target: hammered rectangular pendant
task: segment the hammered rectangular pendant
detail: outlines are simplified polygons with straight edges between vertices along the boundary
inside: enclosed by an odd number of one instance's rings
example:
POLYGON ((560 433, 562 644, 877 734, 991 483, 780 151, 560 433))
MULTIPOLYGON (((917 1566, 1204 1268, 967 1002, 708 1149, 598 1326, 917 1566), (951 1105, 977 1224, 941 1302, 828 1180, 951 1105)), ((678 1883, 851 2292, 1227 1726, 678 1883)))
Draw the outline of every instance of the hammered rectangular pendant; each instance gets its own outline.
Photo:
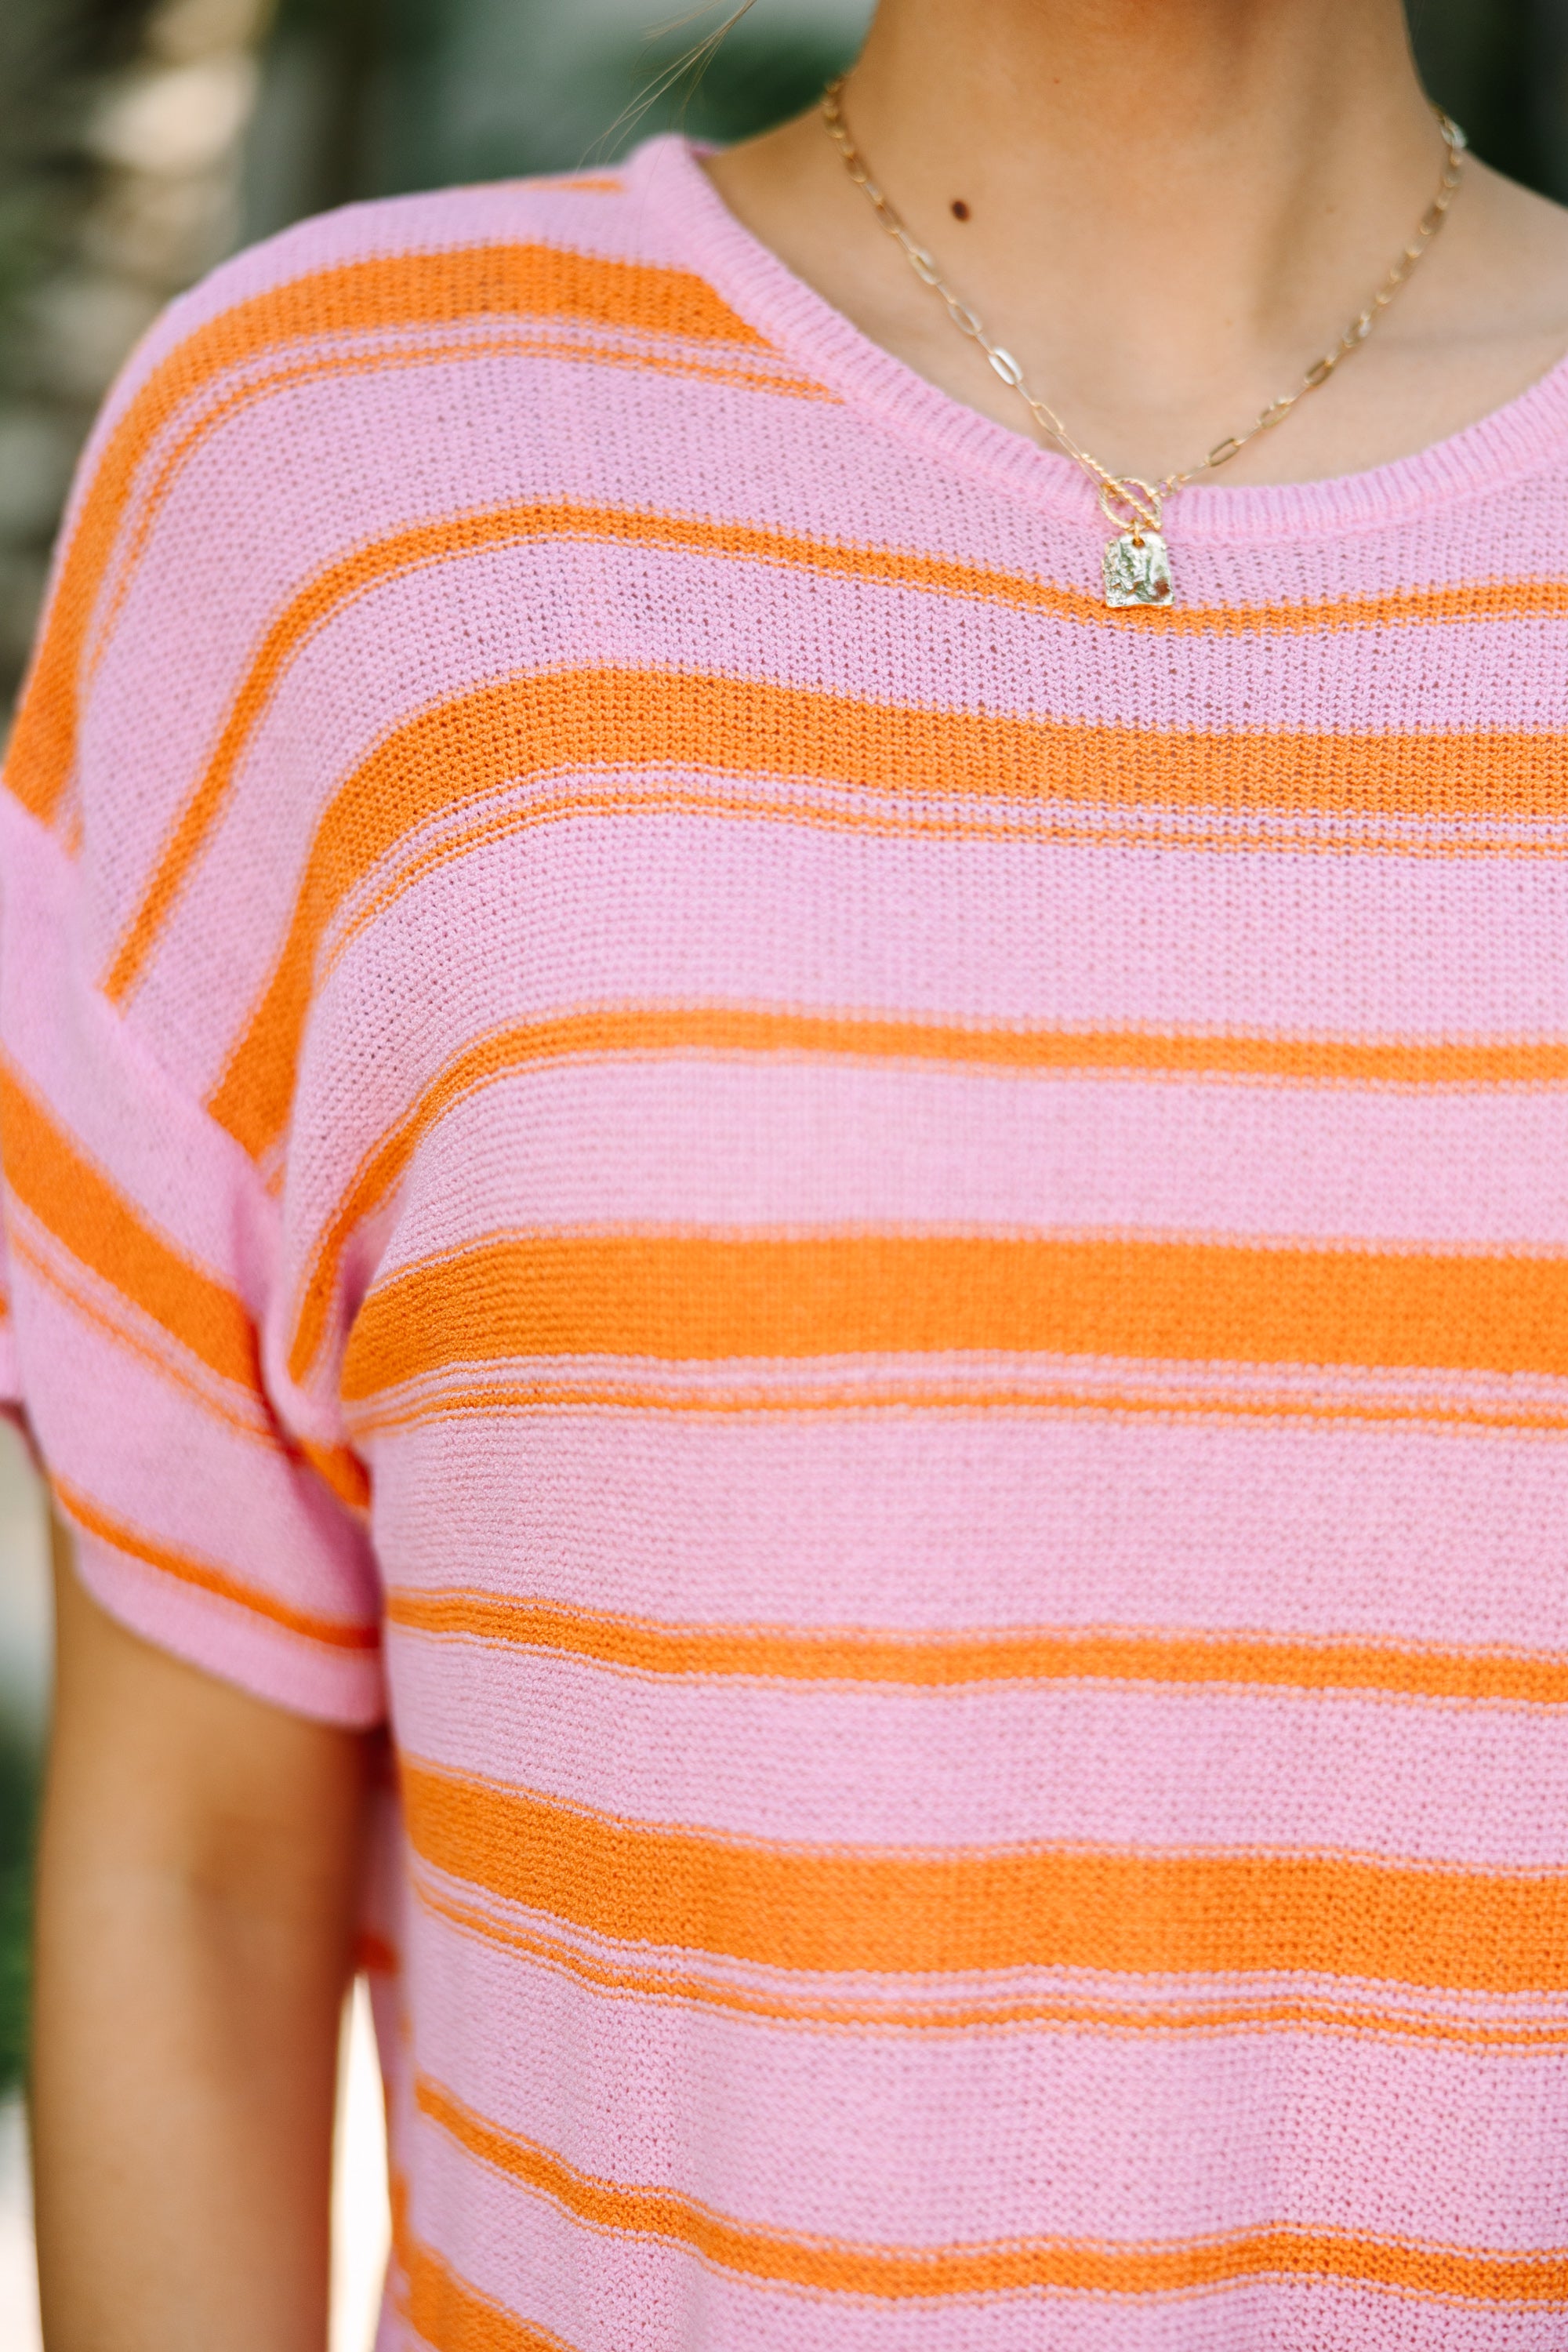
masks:
POLYGON ((1139 532, 1128 530, 1107 543, 1103 557, 1103 577, 1106 604, 1111 607, 1170 605, 1173 596, 1173 584, 1167 547, 1162 533, 1146 529, 1139 532))

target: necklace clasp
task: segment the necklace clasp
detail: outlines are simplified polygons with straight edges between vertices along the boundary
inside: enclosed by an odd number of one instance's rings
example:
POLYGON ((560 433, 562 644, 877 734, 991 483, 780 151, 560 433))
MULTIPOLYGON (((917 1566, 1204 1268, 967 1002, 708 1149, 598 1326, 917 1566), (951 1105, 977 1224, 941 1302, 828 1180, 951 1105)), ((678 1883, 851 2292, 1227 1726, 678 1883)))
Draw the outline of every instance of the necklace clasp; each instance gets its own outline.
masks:
POLYGON ((1100 502, 1103 515, 1118 532, 1131 534, 1135 541, 1145 532, 1157 535, 1162 529, 1163 490, 1137 478, 1105 478, 1100 482, 1100 502))

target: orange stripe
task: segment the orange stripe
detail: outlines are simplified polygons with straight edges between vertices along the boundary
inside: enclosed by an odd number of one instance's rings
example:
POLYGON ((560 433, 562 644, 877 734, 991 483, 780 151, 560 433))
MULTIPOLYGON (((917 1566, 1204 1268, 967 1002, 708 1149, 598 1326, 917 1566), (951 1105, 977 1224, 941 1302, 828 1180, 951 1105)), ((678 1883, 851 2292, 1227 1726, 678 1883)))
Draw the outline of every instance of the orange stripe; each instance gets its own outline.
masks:
POLYGON ((1447 2044, 1500 2054, 1560 2049, 1568 2044, 1568 2023, 1478 2021, 1474 2017, 1389 2005, 1260 1999, 1247 2003, 1147 2006, 998 1992, 991 1996, 901 2001, 889 1997, 791 1996, 736 1983, 722 1975, 704 1976, 647 1962, 615 1967, 575 1946, 458 1902, 416 1881, 414 1894, 425 1910, 466 1933, 602 1991, 720 2010, 773 2021, 918 2033, 1026 2030, 1173 2036, 1278 2033, 1386 2038, 1447 2044))
POLYGON ((1300 635, 1421 625, 1494 624, 1568 618, 1568 579, 1525 577, 1458 582, 1442 586, 1247 608, 1194 608, 1190 621, 1180 606, 1160 614, 1163 625, 1185 623, 1194 634, 1239 635, 1245 630, 1263 634, 1300 635))
POLYGON ((656 2238, 715 2267, 772 2286, 889 2299, 1047 2291, 1149 2295, 1213 2291, 1267 2276, 1324 2279, 1423 2295, 1529 2305, 1568 2297, 1568 2259, 1560 2253, 1507 2253, 1286 2227, 1159 2244, 1059 2240, 1015 2241, 926 2247, 865 2245, 796 2235, 742 2223, 678 2192, 603 2179, 578 2169, 553 2151, 507 2133, 426 2075, 415 2084, 417 2107, 470 2155, 501 2170, 585 2227, 656 2238))
POLYGON ((209 1594, 233 1603, 287 1630, 333 1648, 359 1651, 379 1647, 378 1628, 304 1612, 234 1577, 230 1572, 171 1549, 109 1517, 78 1490, 51 1473, 50 1486, 64 1511, 79 1528, 122 1553, 209 1594))
MULTIPOLYGON (((13 747, 11 786, 37 814, 51 814, 65 782, 74 730, 74 684, 89 620, 144 449, 206 376, 301 335, 447 324, 515 307, 536 315, 561 312, 613 327, 771 349, 701 281, 682 273, 531 247, 483 247, 458 254, 405 256, 345 265, 253 298, 192 333, 141 387, 108 441, 75 531, 13 747)), ((1568 585, 1554 580, 1489 581, 1382 595, 1263 606, 1175 608, 1156 614, 1110 614, 1089 594, 916 552, 819 543, 734 525, 764 560, 792 561, 797 545, 816 567, 1036 607, 1097 626, 1154 625, 1184 634, 1233 635, 1561 617, 1568 611, 1568 585)), ((397 355, 377 355, 374 364, 395 364, 397 355)))
POLYGON ((246 1440, 273 1448, 278 1435, 261 1399, 253 1392, 241 1396, 217 1389, 185 1361, 182 1351, 168 1349, 142 1328, 139 1318, 125 1311, 125 1302, 114 1294, 118 1312, 89 1281, 74 1278, 60 1253, 37 1247, 15 1223, 6 1239, 16 1265, 25 1266, 119 1351, 141 1360, 164 1385, 178 1389, 206 1415, 246 1440))
MULTIPOLYGON (((87 1286, 68 1280, 61 1264, 36 1249, 15 1227, 6 1239, 17 1264, 25 1264, 81 1318, 106 1336, 114 1346, 142 1359, 162 1381, 181 1388, 201 1410, 240 1435, 276 1454, 281 1438, 265 1397, 251 1391, 245 1409, 235 1410, 224 1397, 193 1376, 179 1360, 152 1346, 132 1320, 108 1313, 100 1297, 91 1295, 87 1286)), ((347 1449, 321 1447, 308 1441, 300 1442, 298 1450, 341 1500, 361 1510, 369 1503, 369 1479, 355 1457, 347 1449)), ((5 1319, 5 1302, 0 1299, 0 1323, 5 1319)))
POLYGON ((394 1589, 386 1597, 387 1622, 411 1632, 516 1644, 642 1674, 883 1683, 937 1688, 995 1681, 1061 1678, 1347 1690, 1412 1697, 1542 1705, 1568 1705, 1568 1659, 1545 1655, 1326 1641, 1289 1642, 1263 1637, 1105 1629, 1040 1629, 922 1636, 856 1629, 805 1632, 783 1626, 677 1625, 467 1591, 394 1589))
POLYGON ((436 2352, 572 2352, 572 2347, 552 2332, 521 2319, 479 2294, 428 2247, 406 2242, 402 2251, 407 2286, 406 2317, 418 2335, 436 2352))
POLYGON ((617 1940, 712 1954, 791 1970, 901 1974, 1049 1967, 1167 1974, 1291 1969, 1500 1994, 1568 1990, 1568 1876, 1486 1874, 1316 1853, 1169 1853, 1034 1848, 959 1853, 792 1848, 721 1838, 605 1816, 437 1770, 405 1757, 402 1778, 410 1837, 425 1862, 500 1897, 617 1940))
MULTIPOLYGON (((620 541, 844 577, 970 601, 996 603, 1099 625, 1136 622, 1138 614, 1108 614, 1100 600, 1028 577, 904 551, 829 541, 727 521, 563 501, 518 504, 432 521, 355 550, 301 586, 270 626, 235 698, 216 747, 166 846, 148 893, 127 929, 106 979, 108 993, 118 1001, 132 985, 229 788, 241 753, 297 651, 338 614, 375 587, 416 571, 495 547, 547 536, 620 541)), ((1372 600, 1379 620, 1468 616, 1485 588, 1372 600)), ((1281 607, 1278 614, 1176 612, 1176 624, 1211 631, 1222 618, 1247 626, 1337 611, 1344 626, 1346 607, 1281 607)), ((1515 593, 1534 612, 1547 593, 1542 583, 1531 583, 1515 593)), ((1568 586, 1551 583, 1553 608, 1568 614, 1568 586)))
POLYGON ((684 271, 597 258, 542 246, 494 244, 446 251, 370 257, 312 273, 251 297, 194 330, 140 384, 108 436, 66 551, 43 639, 12 738, 6 780, 24 805, 46 822, 55 814, 74 760, 77 682, 94 607, 112 562, 143 458, 159 434, 213 376, 251 362, 269 347, 319 336, 363 336, 390 330, 438 327, 508 314, 562 316, 642 333, 765 350, 772 348, 700 278, 684 271))
POLYGON ((11 1070, 0 1063, 0 1139, 6 1181, 14 1196, 72 1256, 161 1327, 209 1369, 257 1395, 260 1386, 254 1327, 240 1298, 175 1250, 142 1219, 96 1164, 81 1152, 11 1070))
POLYGON ((531 776, 580 768, 705 769, 776 779, 823 779, 879 795, 991 797, 1040 807, 1047 800, 1147 811, 1154 805, 1243 813, 1494 819, 1504 811, 1510 823, 1568 814, 1568 779, 1555 737, 1465 734, 1308 736, 1264 733, 1194 734, 1098 727, 869 703, 777 685, 676 673, 590 668, 512 679, 440 703, 392 732, 345 782, 321 820, 280 961, 211 1101, 216 1117, 256 1155, 265 1151, 280 1128, 321 937, 352 887, 412 829, 440 813, 531 776))
POLYGON ((1132 810, 1115 821, 1092 809, 1077 817, 1058 816, 1049 802, 1005 814, 958 811, 938 801, 920 806, 801 788, 786 782, 775 793, 752 778, 741 793, 721 781, 707 788, 641 782, 616 785, 578 773, 569 788, 532 782, 525 793, 506 793, 473 824, 454 826, 399 855, 389 876, 342 926, 321 969, 329 971, 358 936, 426 875, 539 827, 574 820, 693 814, 706 821, 777 824, 870 838, 1169 849, 1192 854, 1297 856, 1343 861, 1347 854, 1450 863, 1458 860, 1563 862, 1568 832, 1562 828, 1399 829, 1262 825, 1221 815, 1211 824, 1165 817, 1160 810, 1132 810))
POLYGON ((206 769, 172 835, 146 897, 128 928, 106 980, 107 991, 117 1001, 133 985, 184 877, 230 788, 239 756, 297 651, 345 608, 374 588, 419 569, 499 546, 546 536, 600 539, 751 560, 1054 610, 1088 604, 1089 600, 1041 583, 944 561, 830 542, 741 525, 564 502, 519 504, 431 522, 353 551, 305 584, 274 621, 253 661, 206 769))
POLYGON ((478 1040, 428 1089, 416 1118, 438 1113, 474 1086, 518 1067, 570 1057, 689 1053, 927 1060, 1027 1073, 1105 1071, 1135 1075, 1267 1079, 1302 1084, 1458 1089, 1568 1085, 1568 1038, 1479 1037, 1424 1042, 1237 1032, 983 1027, 715 1004, 607 1006, 516 1025, 478 1040))
MULTIPOLYGON (((11 1192, 77 1262, 106 1283, 116 1297, 152 1319, 207 1368, 245 1390, 251 1411, 237 1413, 188 1376, 179 1362, 155 1355, 136 1329, 111 1322, 98 1300, 63 1279, 62 1270, 13 1234, 12 1251, 116 1344, 149 1361, 161 1378, 181 1386, 200 1406, 247 1437, 277 1444, 277 1429, 262 1390, 254 1327, 241 1300, 176 1253, 143 1222, 95 1166, 78 1152, 40 1106, 0 1061, 0 1153, 11 1192)), ((368 1501, 368 1479, 350 1451, 303 1442, 299 1450, 340 1500, 362 1509, 368 1501)))
POLYGON ((338 1499, 354 1510, 364 1511, 370 1503, 370 1487, 368 1474, 354 1454, 345 1447, 328 1447, 302 1438, 300 1442, 300 1452, 338 1499))
POLYGON ((1173 1360, 1568 1374, 1568 1258, 1406 1254, 1118 1239, 1024 1239, 861 1234, 794 1238, 542 1233, 494 1240, 389 1278, 362 1306, 346 1354, 342 1393, 354 1401, 456 1363, 576 1355, 639 1357, 683 1362, 955 1351, 1028 1351, 1173 1360))
POLYGON ((173 481, 205 440, 247 408, 263 404, 283 391, 328 377, 339 379, 359 373, 386 374, 452 362, 468 364, 497 355, 548 357, 555 361, 676 374, 788 396, 830 401, 836 397, 815 381, 784 374, 762 363, 742 364, 731 354, 721 361, 680 344, 662 349, 644 343, 626 345, 538 323, 480 334, 469 330, 449 343, 427 335, 413 348, 349 352, 273 363, 202 407, 185 431, 164 441, 156 470, 140 487, 138 519, 120 547, 115 569, 121 583, 98 617, 93 637, 100 643, 123 604, 126 578, 151 537, 158 510, 173 481))
POLYGON ((1568 1084, 1568 1040, 1478 1040, 1420 1044, 1210 1033, 986 1029, 711 1006, 610 1007, 519 1025, 479 1038, 437 1075, 405 1118, 363 1160, 314 1252, 302 1293, 289 1359, 293 1377, 303 1380, 321 1346, 346 1241, 397 1184, 421 1143, 458 1103, 480 1087, 531 1066, 582 1055, 645 1056, 687 1053, 925 1060, 1017 1072, 1282 1079, 1289 1083, 1468 1088, 1568 1084))
MULTIPOLYGON (((553 531, 678 547, 1041 612, 1100 627, 1147 625, 1144 614, 1108 614, 1098 598, 1047 582, 910 551, 827 541, 743 524, 560 502, 511 508, 442 521, 391 537, 325 571, 300 591, 270 631, 232 714, 254 723, 258 678, 278 659, 279 641, 294 646, 325 621, 344 597, 416 564, 443 560, 505 541, 553 531)), ((1184 635, 1282 633, 1563 616, 1568 611, 1568 583, 1528 580, 1459 584, 1449 588, 1279 606, 1174 608, 1157 616, 1158 625, 1184 635)), ((152 933, 177 883, 161 869, 148 903, 123 941, 111 994, 127 986, 149 943, 140 931, 144 920, 152 933)), ((214 783, 210 770, 169 849, 167 866, 188 865, 192 833, 199 837, 214 783)), ((216 428, 216 415, 204 417, 187 438, 192 445, 216 428)), ((233 397, 237 404, 264 395, 268 388, 245 387, 233 397)), ((225 743, 214 766, 232 766, 232 746, 225 743)), ((289 379, 319 369, 289 371, 289 379)))
POLYGON ((458 1385, 354 1415, 360 1435, 420 1426, 446 1419, 562 1411, 733 1414, 1004 1411, 1013 1412, 1194 1415, 1412 1424, 1429 1430, 1485 1430, 1519 1436, 1558 1435, 1568 1428, 1568 1402, 1553 1410, 1526 1402, 1492 1404, 1417 1393, 1405 1398, 1368 1397, 1353 1389, 1324 1393, 1220 1386, 1204 1389, 1041 1384, 859 1383, 731 1389, 636 1386, 601 1381, 533 1381, 477 1387, 458 1385))

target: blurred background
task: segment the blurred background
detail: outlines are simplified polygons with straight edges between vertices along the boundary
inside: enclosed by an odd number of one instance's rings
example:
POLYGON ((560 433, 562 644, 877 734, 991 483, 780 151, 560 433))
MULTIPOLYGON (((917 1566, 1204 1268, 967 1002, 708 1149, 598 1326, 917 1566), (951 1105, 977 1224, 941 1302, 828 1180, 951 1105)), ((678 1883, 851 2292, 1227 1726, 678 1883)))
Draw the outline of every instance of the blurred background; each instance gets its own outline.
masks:
MULTIPOLYGON (((651 131, 680 123, 699 137, 727 142, 799 110, 856 51, 871 0, 758 0, 697 75, 680 62, 725 23, 733 2, 668 14, 645 0, 5 0, 0 9, 0 725, 18 683, 45 581, 49 548, 77 453, 97 404, 132 344, 168 298, 231 250, 308 214, 363 196, 605 162, 651 131)), ((0 2347, 21 2352, 37 2346, 19 2096, 25 2036, 27 1858, 48 1670, 42 1510, 19 1441, 0 1423, 0 2347)), ((1410 0, 1414 36, 1428 85, 1489 162, 1568 202, 1568 0, 1410 0)), ((338 2209, 342 2247, 332 2352, 362 2352, 384 2229, 374 2091, 362 2021, 350 2044, 338 2209)))

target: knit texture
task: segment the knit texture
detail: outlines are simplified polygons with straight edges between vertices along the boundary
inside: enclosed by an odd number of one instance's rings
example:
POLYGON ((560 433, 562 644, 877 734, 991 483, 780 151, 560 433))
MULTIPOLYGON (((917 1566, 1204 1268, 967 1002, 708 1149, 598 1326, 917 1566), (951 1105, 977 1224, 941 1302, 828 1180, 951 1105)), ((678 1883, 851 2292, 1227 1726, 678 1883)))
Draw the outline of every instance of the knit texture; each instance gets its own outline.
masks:
POLYGON ((681 142, 658 141, 620 174, 408 199, 338 213, 240 257, 168 314, 110 399, 77 491, 3 799, 4 1393, 23 1399, 94 1593, 140 1633, 270 1700, 348 1725, 389 1718, 396 1763, 364 1927, 390 2088, 398 2228, 382 2352, 1544 2352, 1568 2335, 1568 372, 1423 457, 1330 485, 1184 491, 1170 509, 1176 609, 1107 614, 1094 495, 1068 465, 952 402, 869 344, 738 228, 681 142))

